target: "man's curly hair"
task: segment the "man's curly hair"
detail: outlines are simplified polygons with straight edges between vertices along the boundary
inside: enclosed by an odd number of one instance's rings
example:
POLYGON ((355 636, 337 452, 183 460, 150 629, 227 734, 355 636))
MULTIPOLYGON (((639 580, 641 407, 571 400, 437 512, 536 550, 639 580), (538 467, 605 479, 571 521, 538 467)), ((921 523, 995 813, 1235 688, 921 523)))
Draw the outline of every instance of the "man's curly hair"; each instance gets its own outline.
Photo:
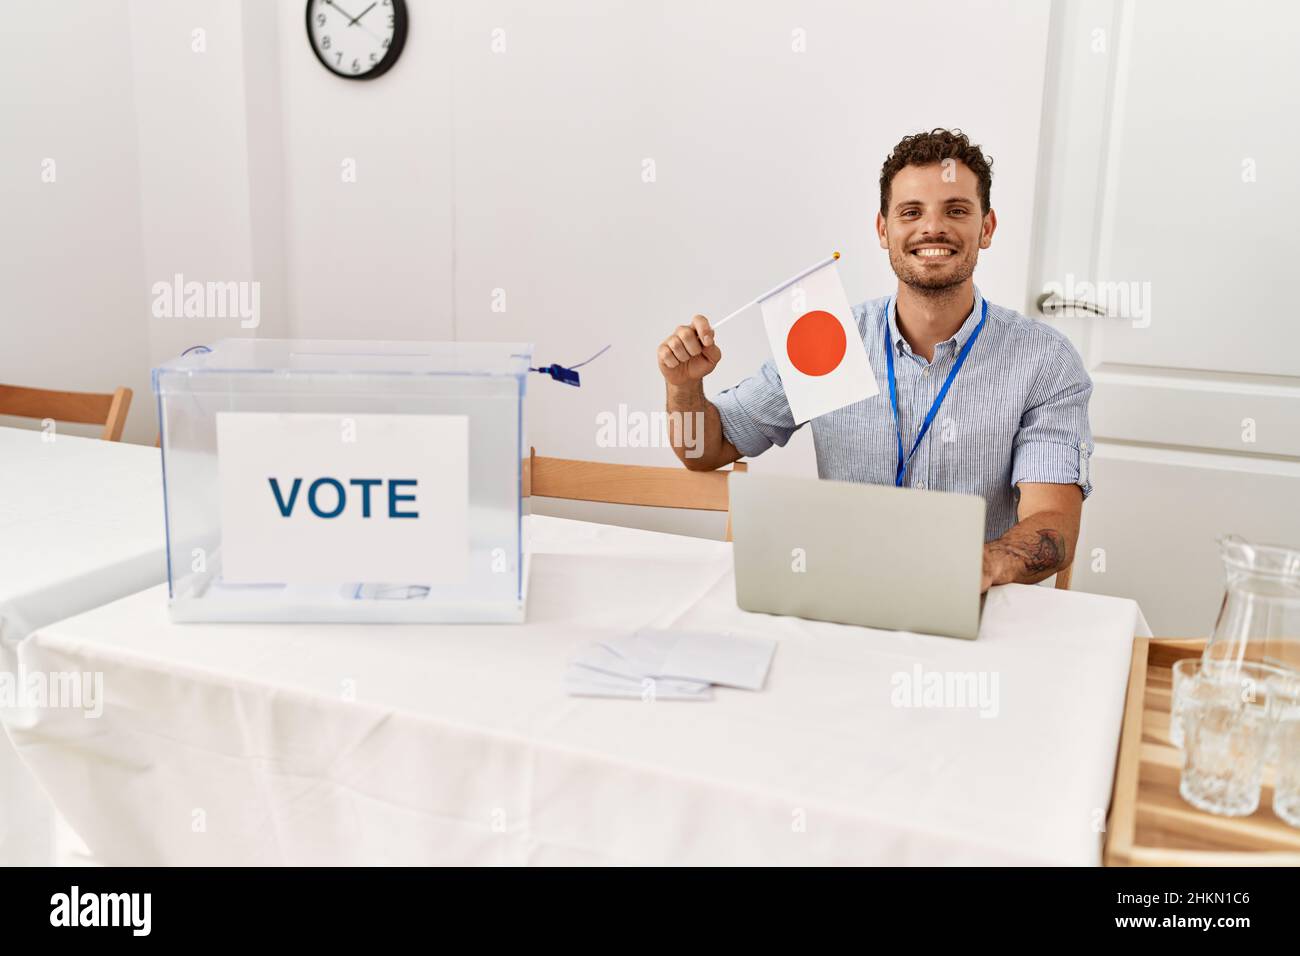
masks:
POLYGON ((891 184, 895 175, 906 166, 923 166, 940 163, 948 159, 960 161, 973 171, 978 179, 982 213, 986 214, 991 207, 990 196, 992 175, 991 171, 992 159, 984 155, 979 145, 971 143, 967 135, 959 129, 936 128, 930 131, 906 136, 895 146, 883 165, 880 178, 880 207, 882 215, 888 215, 891 184))

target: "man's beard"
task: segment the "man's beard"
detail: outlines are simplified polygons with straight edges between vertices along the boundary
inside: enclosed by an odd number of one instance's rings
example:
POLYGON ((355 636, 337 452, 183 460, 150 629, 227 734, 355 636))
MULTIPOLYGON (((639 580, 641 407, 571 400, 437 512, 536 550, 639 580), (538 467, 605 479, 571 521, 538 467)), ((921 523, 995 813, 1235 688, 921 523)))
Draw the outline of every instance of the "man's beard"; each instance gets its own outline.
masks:
POLYGON ((942 298, 950 294, 967 281, 973 274, 977 259, 978 253, 961 259, 951 271, 946 270, 944 275, 933 274, 922 264, 917 262, 910 252, 904 251, 896 253, 891 245, 890 250, 890 264, 899 280, 915 291, 927 297, 942 298))

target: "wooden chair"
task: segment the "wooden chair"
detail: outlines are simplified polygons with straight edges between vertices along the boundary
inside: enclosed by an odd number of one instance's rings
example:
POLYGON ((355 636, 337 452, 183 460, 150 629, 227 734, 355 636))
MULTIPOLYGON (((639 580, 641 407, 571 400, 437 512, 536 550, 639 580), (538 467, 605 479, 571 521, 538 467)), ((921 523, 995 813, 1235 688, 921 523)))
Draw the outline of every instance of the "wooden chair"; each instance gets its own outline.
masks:
MULTIPOLYGON (((524 463, 524 496, 537 496, 573 500, 712 511, 729 511, 728 478, 732 471, 747 471, 747 463, 735 462, 731 469, 708 472, 695 472, 679 467, 638 466, 536 456, 535 448, 530 448, 530 454, 524 463)), ((732 540, 731 518, 728 513, 725 540, 732 540)))
MULTIPOLYGON (((692 472, 683 468, 625 465, 536 456, 535 448, 530 448, 530 456, 524 463, 524 497, 534 495, 571 500, 729 512, 728 475, 733 471, 747 471, 747 463, 738 460, 729 471, 692 472)), ((1056 575, 1056 589, 1069 589, 1073 564, 1056 575)), ((725 540, 732 540, 731 518, 728 514, 725 540)))
POLYGON ((85 424, 100 424, 104 426, 101 438, 108 441, 120 441, 133 394, 131 389, 121 386, 111 393, 103 394, 48 390, 0 384, 0 415, 4 415, 85 424))

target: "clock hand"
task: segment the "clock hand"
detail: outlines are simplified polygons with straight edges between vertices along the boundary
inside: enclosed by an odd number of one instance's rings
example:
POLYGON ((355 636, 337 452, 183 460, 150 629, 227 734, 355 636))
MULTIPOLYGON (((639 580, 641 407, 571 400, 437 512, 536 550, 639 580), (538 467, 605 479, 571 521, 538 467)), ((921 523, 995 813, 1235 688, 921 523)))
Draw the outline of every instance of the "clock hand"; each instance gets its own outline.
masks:
MULTIPOLYGON (((360 17, 354 18, 336 3, 332 0, 323 0, 323 2, 329 5, 337 10, 349 19, 347 26, 353 25, 360 17)), ((363 25, 358 24, 362 30, 372 37, 375 41, 379 42, 382 38, 363 25)), ((371 8, 367 8, 367 11, 363 11, 363 15, 371 8)))
POLYGON ((358 15, 350 20, 348 26, 355 24, 367 13, 377 5, 377 1, 373 2, 369 6, 358 15))
MULTIPOLYGON (((324 0, 324 2, 333 7, 345 16, 352 20, 351 15, 337 4, 332 1, 334 0, 324 0)), ((351 22, 347 25, 351 26, 351 22)))

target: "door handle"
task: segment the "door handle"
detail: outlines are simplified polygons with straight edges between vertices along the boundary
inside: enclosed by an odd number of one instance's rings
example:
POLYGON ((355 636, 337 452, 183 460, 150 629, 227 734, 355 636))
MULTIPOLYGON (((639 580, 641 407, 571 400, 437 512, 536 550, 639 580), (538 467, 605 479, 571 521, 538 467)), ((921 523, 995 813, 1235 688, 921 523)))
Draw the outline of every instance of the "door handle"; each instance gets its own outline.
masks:
POLYGON ((1087 301, 1063 299, 1054 292, 1043 292, 1036 301, 1037 308, 1044 316, 1056 316, 1068 311, 1082 312, 1101 317, 1109 317, 1109 313, 1101 307, 1087 301))

